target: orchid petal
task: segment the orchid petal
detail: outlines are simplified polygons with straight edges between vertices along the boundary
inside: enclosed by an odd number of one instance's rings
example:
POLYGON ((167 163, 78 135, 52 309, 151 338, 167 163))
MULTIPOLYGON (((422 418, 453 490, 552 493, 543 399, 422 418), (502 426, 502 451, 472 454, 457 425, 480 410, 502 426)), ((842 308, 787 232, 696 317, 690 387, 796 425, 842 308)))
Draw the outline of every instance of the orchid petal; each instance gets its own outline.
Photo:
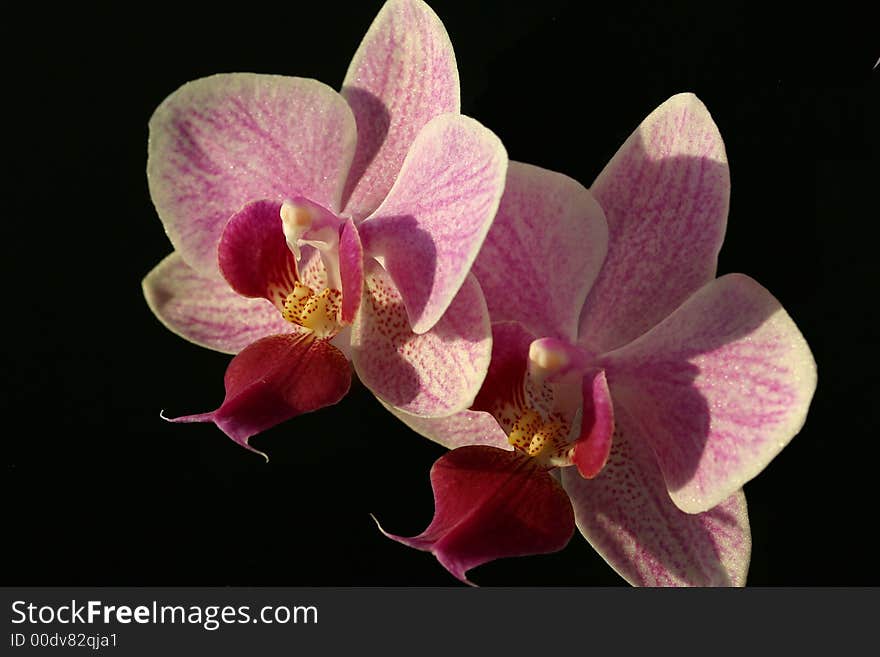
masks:
POLYGON ((777 300, 755 281, 739 273, 722 277, 703 287, 669 317, 639 339, 603 358, 616 407, 625 407, 638 428, 639 435, 654 450, 672 499, 683 510, 694 514, 716 506, 760 472, 799 431, 804 422, 816 384, 816 367, 807 343, 777 300))
POLYGON ((263 297, 275 304, 280 303, 293 289, 298 277, 296 261, 285 239, 280 215, 281 201, 261 200, 247 204, 230 218, 222 234, 218 249, 218 259, 221 273, 235 291, 246 297, 263 297))
POLYGON ((419 434, 449 449, 470 445, 485 445, 510 451, 514 448, 509 444, 507 435, 496 420, 491 414, 481 411, 466 410, 447 417, 429 418, 418 417, 404 412, 390 405, 382 403, 388 410, 405 424, 419 434))
POLYGON ((223 404, 213 412, 166 419, 173 422, 213 422, 235 442, 248 449, 257 452, 248 443, 249 438, 290 418, 337 403, 349 390, 351 373, 346 357, 326 340, 315 339, 312 334, 296 335, 287 334, 266 337, 252 344, 237 355, 229 364, 224 379, 226 394, 223 404))
POLYGON ((460 108, 459 79, 453 48, 442 22, 426 4, 418 0, 389 0, 382 8, 374 20, 353 58, 343 83, 342 94, 352 108, 357 124, 357 148, 345 190, 346 214, 360 220, 374 210, 391 189, 409 148, 420 130, 433 117, 446 112, 458 113, 460 108))
POLYGON ((711 510, 698 514, 688 514, 677 508, 670 499, 651 450, 640 440, 641 436, 629 432, 630 421, 623 412, 617 412, 618 427, 609 461, 597 478, 586 480, 573 468, 564 468, 561 481, 571 499, 578 528, 585 538, 614 569, 633 586, 743 586, 746 580, 751 550, 751 539, 745 497, 740 490, 711 510))
POLYGON ((679 94, 666 101, 643 121, 596 179, 591 190, 607 216, 609 232, 608 254, 602 269, 586 301, 580 323, 580 341, 593 351, 607 351, 633 340, 668 315, 691 294, 715 277, 718 253, 724 236, 729 202, 730 180, 724 145, 716 125, 703 104, 692 94, 679 94))
POLYGON ((560 337, 572 342, 576 341, 579 316, 587 294, 600 269, 606 253, 608 233, 603 211, 587 189, 566 175, 518 162, 510 162, 508 170, 504 194, 494 221, 472 269, 483 289, 493 321, 516 320, 538 335, 560 337))
POLYGON ((211 275, 217 268, 216 248, 226 221, 248 201, 260 199, 282 200, 298 194, 336 212, 340 204, 342 189, 355 148, 356 130, 353 114, 344 99, 329 87, 315 80, 255 74, 220 74, 187 83, 168 97, 151 117, 147 174, 151 196, 173 245, 188 264, 201 274, 211 275))
POLYGON ((580 475, 590 480, 597 476, 606 464, 612 447, 612 437, 614 430, 614 414, 612 401, 604 371, 597 371, 584 376, 582 385, 583 395, 581 427, 579 436, 576 440, 571 457, 580 475))
POLYGON ((142 285, 146 300, 150 308, 163 325, 176 334, 198 345, 226 353, 237 353, 248 345, 266 336, 292 331, 296 328, 283 319, 276 308, 262 299, 248 299, 237 294, 219 277, 207 277, 197 273, 175 252, 166 257, 144 278, 142 285))
POLYGON ((352 220, 348 220, 343 227, 340 237, 339 254, 340 274, 343 294, 340 319, 345 323, 352 323, 359 309, 363 295, 364 272, 363 249, 357 229, 352 220))
POLYGON ((409 152, 394 186, 383 203, 360 227, 365 250, 380 260, 395 282, 403 300, 412 330, 423 334, 439 320, 462 285, 490 227, 503 191, 507 161, 506 153, 499 139, 473 119, 448 113, 430 121, 418 135, 409 152))
POLYGON ((435 513, 430 525, 422 534, 414 537, 402 537, 391 534, 380 528, 387 537, 417 549, 432 552, 448 571, 461 581, 470 584, 466 577, 467 570, 498 558, 548 553, 560 550, 568 543, 575 529, 571 504, 564 490, 554 478, 531 459, 518 453, 485 446, 467 446, 450 451, 435 462, 430 475, 435 501, 435 513))
POLYGON ((475 278, 469 277, 443 317, 429 332, 419 335, 410 331, 401 297, 387 273, 374 261, 369 261, 365 271, 365 298, 352 329, 352 361, 361 380, 382 401, 418 416, 446 416, 465 409, 472 403, 485 376, 491 355, 491 331, 484 299, 475 278))

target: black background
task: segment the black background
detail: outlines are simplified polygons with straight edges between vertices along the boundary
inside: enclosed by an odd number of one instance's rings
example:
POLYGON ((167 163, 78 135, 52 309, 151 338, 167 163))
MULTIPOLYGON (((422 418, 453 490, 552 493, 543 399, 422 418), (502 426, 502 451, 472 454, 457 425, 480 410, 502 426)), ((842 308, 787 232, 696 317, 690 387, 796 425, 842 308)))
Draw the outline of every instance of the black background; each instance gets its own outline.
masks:
MULTIPOLYGON (((70 10, 37 9, 6 17, 4 175, 3 288, 4 548, 3 581, 21 585, 455 585, 433 558, 384 539, 368 515, 375 512, 389 530, 402 534, 421 532, 433 512, 427 469, 443 450, 395 422, 359 383, 339 405, 283 424, 252 440, 272 457, 269 463, 237 446, 212 425, 170 425, 159 419, 160 408, 173 415, 212 410, 223 400, 222 376, 229 357, 191 345, 164 329, 147 308, 140 290, 141 278, 171 250, 149 198, 145 174, 147 121, 160 100, 190 79, 219 72, 248 71, 314 77, 338 88, 357 45, 380 6, 379 2, 250 3, 89 5, 70 10)), ((836 3, 832 14, 810 15, 767 3, 584 3, 543 0, 537 3, 433 2, 457 50, 464 110, 500 135, 511 158, 562 171, 588 185, 641 119, 673 93, 692 90, 707 104, 725 139, 732 177, 731 213, 718 273, 745 272, 778 296, 810 343, 819 366, 819 385, 805 428, 762 474, 746 486, 754 543, 749 585, 879 585, 874 539, 878 442, 876 205, 878 43, 869 18, 836 3)), ((470 572, 483 585, 619 585, 622 581, 577 534, 565 551, 552 555, 498 561, 470 572)))

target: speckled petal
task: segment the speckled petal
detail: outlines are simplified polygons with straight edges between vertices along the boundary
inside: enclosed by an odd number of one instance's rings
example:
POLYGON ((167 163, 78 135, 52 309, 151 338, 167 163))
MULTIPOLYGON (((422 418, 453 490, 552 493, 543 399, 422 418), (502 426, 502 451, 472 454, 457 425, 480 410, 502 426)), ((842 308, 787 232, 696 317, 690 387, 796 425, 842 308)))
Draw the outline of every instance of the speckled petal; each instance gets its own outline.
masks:
POLYGON ((437 418, 424 418, 408 414, 383 402, 384 406, 406 425, 421 435, 450 449, 470 445, 486 445, 506 450, 513 450, 507 439, 507 435, 492 415, 482 411, 466 410, 447 417, 437 418))
POLYGON ((642 122, 597 178, 590 190, 606 214, 609 231, 608 250, 604 265, 586 301, 580 323, 580 342, 595 352, 611 350, 633 340, 665 317, 701 286, 713 279, 726 225, 730 190, 729 174, 724 145, 716 125, 703 104, 692 94, 679 94, 666 101, 642 122))
POLYGON ((536 335, 558 337, 573 342, 577 339, 578 321, 586 296, 602 265, 607 247, 607 227, 602 210, 586 188, 565 175, 519 162, 510 162, 503 196, 495 219, 472 269, 483 289, 493 322, 508 320, 519 321, 536 335))
POLYGON ((189 82, 170 95, 151 117, 147 173, 151 196, 173 245, 189 265, 202 274, 210 275, 217 270, 217 245, 227 220, 247 202, 260 199, 282 200, 299 194, 338 213, 342 189, 355 150, 356 128, 350 107, 338 93, 316 80, 256 74, 221 74, 189 82))
POLYGON ((295 416, 337 403, 349 390, 351 373, 347 358, 326 340, 315 339, 311 333, 300 335, 277 335, 264 338, 244 349, 229 364, 224 379, 226 395, 222 405, 213 412, 166 419, 173 422, 213 422, 235 442, 252 451, 256 451, 247 443, 251 437, 295 416))
POLYGON ((641 435, 629 433, 630 423, 625 413, 617 412, 618 426, 609 462, 596 479, 586 480, 573 467, 562 470, 562 483, 571 499, 578 529, 603 558, 630 584, 640 586, 745 586, 751 551, 751 541, 745 497, 741 491, 737 491, 715 508, 700 514, 687 514, 676 507, 670 499, 651 450, 641 440, 641 435))
POLYGON ((156 266, 144 279, 142 285, 147 304, 156 316, 168 329, 189 341, 204 347, 231 354, 237 353, 246 346, 266 336, 293 331, 298 328, 285 321, 275 307, 264 299, 245 298, 234 292, 224 280, 218 277, 207 277, 197 273, 185 263, 179 254, 172 253, 156 266))
POLYGON ((422 534, 414 537, 400 537, 381 530, 390 538, 411 547, 433 553, 441 564, 458 579, 469 584, 465 574, 472 568, 498 558, 549 553, 560 550, 567 544, 574 532, 574 521, 570 502, 562 487, 548 472, 537 465, 534 460, 517 453, 484 446, 468 446, 450 451, 435 462, 430 474, 435 500, 435 513, 430 525, 422 534))
POLYGON ((463 283, 491 225, 503 191, 507 164, 506 153, 499 139, 476 121, 459 115, 445 114, 430 121, 415 139, 394 186, 381 206, 360 225, 365 252, 378 258, 394 280, 404 302, 412 329, 418 334, 429 330, 443 314, 463 283))
POLYGON ((673 501, 686 512, 697 513, 714 507, 760 472, 801 429, 816 385, 816 367, 809 348, 793 321, 770 293, 753 280, 741 274, 729 274, 706 285, 664 321, 637 340, 603 358, 616 409, 625 407, 641 439, 654 450, 673 501))
POLYGON ((368 261, 365 268, 365 297, 359 314, 352 328, 352 361, 362 382, 369 387, 380 400, 414 415, 431 417, 451 415, 470 406, 486 374, 491 354, 491 335, 488 313, 476 279, 469 277, 440 321, 428 333, 416 334, 410 330, 401 297, 387 273, 374 261, 368 261))
POLYGON ((459 111, 459 78, 452 45, 441 21, 427 5, 419 0, 389 0, 382 8, 367 32, 350 65, 341 91, 354 113, 357 123, 358 138, 357 149, 346 186, 346 213, 359 220, 377 208, 393 185, 408 150, 421 128, 432 118, 443 113, 459 111))

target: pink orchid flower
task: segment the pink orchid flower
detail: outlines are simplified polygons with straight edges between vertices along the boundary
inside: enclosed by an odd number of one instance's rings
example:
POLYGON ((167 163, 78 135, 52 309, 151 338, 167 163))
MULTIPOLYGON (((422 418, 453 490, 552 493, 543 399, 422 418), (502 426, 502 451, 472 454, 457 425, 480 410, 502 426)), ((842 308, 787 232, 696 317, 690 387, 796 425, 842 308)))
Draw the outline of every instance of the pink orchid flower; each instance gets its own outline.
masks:
POLYGON ((150 308, 169 329, 196 344, 235 355, 225 374, 226 398, 216 411, 176 418, 177 422, 211 421, 248 450, 250 437, 291 417, 339 402, 350 387, 349 357, 359 377, 383 402, 418 416, 445 416, 470 406, 483 380, 491 353, 491 332, 484 297, 469 270, 488 231, 503 192, 508 158, 498 138, 474 120, 459 114, 459 79, 452 46, 440 19, 420 0, 391 0, 383 6, 357 50, 339 93, 316 80, 255 74, 221 74, 187 83, 159 105, 150 122, 148 177, 152 199, 175 250, 147 275, 142 286, 150 308))
POLYGON ((667 100, 646 119, 601 172, 590 191, 562 174, 512 162, 499 212, 473 270, 482 285, 493 320, 493 353, 489 373, 472 408, 447 419, 426 420, 394 412, 415 430, 453 449, 436 462, 431 472, 436 516, 424 533, 414 537, 387 536, 413 547, 432 552, 454 576, 467 583, 466 570, 495 558, 557 551, 565 546, 576 528, 620 575, 633 585, 744 585, 752 546, 743 485, 759 473, 802 427, 816 384, 816 368, 808 345, 777 300, 755 281, 739 273, 714 278, 728 213, 729 173, 722 139, 706 108, 694 95, 682 94, 667 100))

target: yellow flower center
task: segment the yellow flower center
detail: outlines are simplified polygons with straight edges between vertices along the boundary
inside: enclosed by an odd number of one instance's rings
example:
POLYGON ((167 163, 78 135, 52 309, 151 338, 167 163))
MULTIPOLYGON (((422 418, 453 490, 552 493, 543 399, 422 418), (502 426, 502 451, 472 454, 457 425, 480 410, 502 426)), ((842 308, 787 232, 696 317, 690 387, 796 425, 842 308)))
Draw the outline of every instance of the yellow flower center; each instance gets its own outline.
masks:
POLYGON ((525 408, 514 423, 508 436, 508 442, 518 450, 530 457, 536 458, 545 465, 558 465, 568 459, 571 446, 568 442, 569 429, 563 421, 552 419, 546 422, 538 412, 530 408, 525 408))
POLYGON ((294 291, 287 295, 283 303, 282 314, 285 320, 310 330, 319 338, 328 338, 338 333, 341 328, 339 317, 341 307, 342 295, 341 290, 327 288, 317 295, 309 286, 297 281, 294 285, 294 291))

